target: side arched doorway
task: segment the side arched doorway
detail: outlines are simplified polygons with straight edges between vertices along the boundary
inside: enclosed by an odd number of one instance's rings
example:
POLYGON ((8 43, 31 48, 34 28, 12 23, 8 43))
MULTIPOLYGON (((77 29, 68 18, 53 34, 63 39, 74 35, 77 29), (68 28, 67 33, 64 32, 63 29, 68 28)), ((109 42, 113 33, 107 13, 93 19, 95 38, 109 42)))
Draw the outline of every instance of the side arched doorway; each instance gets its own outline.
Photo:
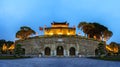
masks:
POLYGON ((48 47, 46 47, 45 50, 45 55, 49 56, 51 53, 51 49, 48 47))
POLYGON ((71 56, 75 56, 75 48, 73 47, 72 46, 69 50, 69 55, 71 56))
POLYGON ((25 48, 22 48, 22 54, 25 55, 25 48))
POLYGON ((63 56, 64 54, 64 50, 62 46, 58 46, 57 49, 57 56, 63 56))

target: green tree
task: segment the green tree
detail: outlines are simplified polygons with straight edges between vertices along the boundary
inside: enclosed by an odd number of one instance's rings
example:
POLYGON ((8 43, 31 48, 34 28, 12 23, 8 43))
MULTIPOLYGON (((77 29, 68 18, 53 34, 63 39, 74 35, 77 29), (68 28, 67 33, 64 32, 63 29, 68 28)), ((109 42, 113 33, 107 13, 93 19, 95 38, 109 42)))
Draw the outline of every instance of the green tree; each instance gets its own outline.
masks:
POLYGON ((8 47, 9 47, 15 43, 12 41, 8 41, 6 42, 8 47))
POLYGON ((82 30, 84 33, 86 37, 86 33, 84 31, 84 26, 88 24, 87 22, 80 22, 78 25, 78 29, 82 30))
POLYGON ((85 22, 81 22, 78 24, 78 28, 82 30, 84 32, 85 36, 89 37, 89 35, 90 31, 95 27, 90 23, 85 22))
POLYGON ((118 46, 116 42, 111 42, 110 45, 111 50, 112 48, 112 52, 113 54, 118 53, 118 46))
POLYGON ((120 43, 117 43, 118 47, 118 53, 120 56, 120 43))
POLYGON ((109 39, 111 39, 109 38, 113 35, 112 31, 108 30, 105 30, 103 34, 103 38, 105 42, 106 41, 109 39))
POLYGON ((0 53, 7 53, 2 50, 4 44, 6 44, 6 40, 2 39, 1 41, 0 39, 0 53))
POLYGON ((11 46, 15 44, 14 43, 13 41, 9 41, 5 42, 7 43, 7 49, 8 47, 7 54, 13 54, 14 53, 14 49, 11 49, 11 46))
POLYGON ((1 41, 0 39, 0 47, 2 47, 4 43, 5 45, 6 41, 7 40, 2 39, 1 41))
POLYGON ((101 42, 101 43, 98 44, 98 50, 97 48, 98 53, 98 57, 99 56, 106 54, 105 44, 101 42))
POLYGON ((111 37, 113 33, 111 32, 113 31, 108 30, 108 28, 103 25, 100 24, 95 22, 95 23, 79 22, 81 23, 78 24, 78 28, 82 30, 84 33, 86 37, 86 34, 88 38, 94 38, 98 40, 102 40, 102 38, 107 38, 107 40, 111 37))
POLYGON ((95 35, 98 40, 101 38, 104 31, 108 29, 104 26, 100 24, 95 22, 96 23, 91 23, 95 26, 94 27, 91 31, 90 34, 91 32, 90 36, 91 34, 91 38, 94 38, 95 35))
POLYGON ((22 55, 22 50, 21 46, 23 46, 21 44, 17 44, 15 47, 15 55, 18 56, 22 55))
POLYGON ((89 24, 84 25, 83 30, 84 33, 86 33, 88 38, 90 38, 91 32, 91 31, 94 27, 94 25, 92 25, 91 23, 89 24))
POLYGON ((18 32, 16 34, 16 38, 22 39, 26 39, 26 38, 30 37, 30 35, 37 33, 29 27, 25 26, 22 26, 18 32))

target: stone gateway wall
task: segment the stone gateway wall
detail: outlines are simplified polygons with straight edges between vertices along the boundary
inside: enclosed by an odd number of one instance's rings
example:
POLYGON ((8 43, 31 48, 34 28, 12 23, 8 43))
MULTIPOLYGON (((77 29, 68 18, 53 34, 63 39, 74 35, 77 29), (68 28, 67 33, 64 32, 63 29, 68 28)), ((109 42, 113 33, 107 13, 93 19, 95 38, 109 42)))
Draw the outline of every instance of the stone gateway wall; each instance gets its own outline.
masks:
POLYGON ((34 55, 38 56, 36 55, 41 54, 43 56, 67 56, 65 57, 74 56, 80 56, 78 55, 85 56, 94 56, 95 54, 95 49, 98 47, 99 41, 94 40, 92 39, 88 39, 78 36, 63 36, 65 37, 61 36, 53 36, 55 37, 51 36, 36 36, 38 37, 34 37, 24 40, 18 40, 14 43, 16 44, 20 44, 23 46, 21 47, 25 49, 25 55, 34 55))

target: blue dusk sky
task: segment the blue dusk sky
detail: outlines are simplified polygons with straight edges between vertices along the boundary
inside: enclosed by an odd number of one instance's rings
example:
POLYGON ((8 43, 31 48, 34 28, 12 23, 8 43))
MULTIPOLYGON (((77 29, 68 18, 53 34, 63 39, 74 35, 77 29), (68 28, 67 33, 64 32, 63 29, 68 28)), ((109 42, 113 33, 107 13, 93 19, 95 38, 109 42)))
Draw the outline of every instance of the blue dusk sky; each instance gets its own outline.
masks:
MULTIPOLYGON (((39 27, 42 26, 47 25, 47 27, 49 27, 53 21, 60 22, 62 22, 67 21, 70 25, 71 26, 75 25, 77 27, 78 23, 82 21, 93 22, 97 22, 105 26, 114 33, 113 34, 113 35, 108 42, 109 44, 112 40, 113 41, 120 43, 120 0, 0 0, 0 39, 11 40, 15 41, 15 35, 17 31, 18 31, 21 26, 28 26, 32 28, 34 30, 40 34, 39 27)), ((80 33, 82 32, 77 29, 76 28, 77 32, 76 33, 80 32, 80 33)))

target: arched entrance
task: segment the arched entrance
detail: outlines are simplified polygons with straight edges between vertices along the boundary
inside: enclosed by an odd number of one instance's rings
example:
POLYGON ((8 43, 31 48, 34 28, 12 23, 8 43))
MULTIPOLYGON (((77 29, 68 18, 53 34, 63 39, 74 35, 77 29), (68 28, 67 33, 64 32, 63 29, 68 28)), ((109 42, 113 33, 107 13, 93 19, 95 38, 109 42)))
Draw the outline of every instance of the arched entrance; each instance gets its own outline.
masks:
POLYGON ((75 56, 75 48, 73 47, 71 47, 69 51, 70 55, 69 53, 70 56, 75 56))
POLYGON ((95 50, 95 54, 96 56, 100 53, 98 51, 100 50, 96 49, 95 50))
POLYGON ((48 47, 46 47, 45 50, 45 55, 49 56, 51 52, 51 49, 48 47))
POLYGON ((64 55, 64 50, 62 46, 58 46, 57 49, 57 55, 60 56, 64 55))
POLYGON ((25 48, 22 48, 22 54, 25 55, 25 48))

